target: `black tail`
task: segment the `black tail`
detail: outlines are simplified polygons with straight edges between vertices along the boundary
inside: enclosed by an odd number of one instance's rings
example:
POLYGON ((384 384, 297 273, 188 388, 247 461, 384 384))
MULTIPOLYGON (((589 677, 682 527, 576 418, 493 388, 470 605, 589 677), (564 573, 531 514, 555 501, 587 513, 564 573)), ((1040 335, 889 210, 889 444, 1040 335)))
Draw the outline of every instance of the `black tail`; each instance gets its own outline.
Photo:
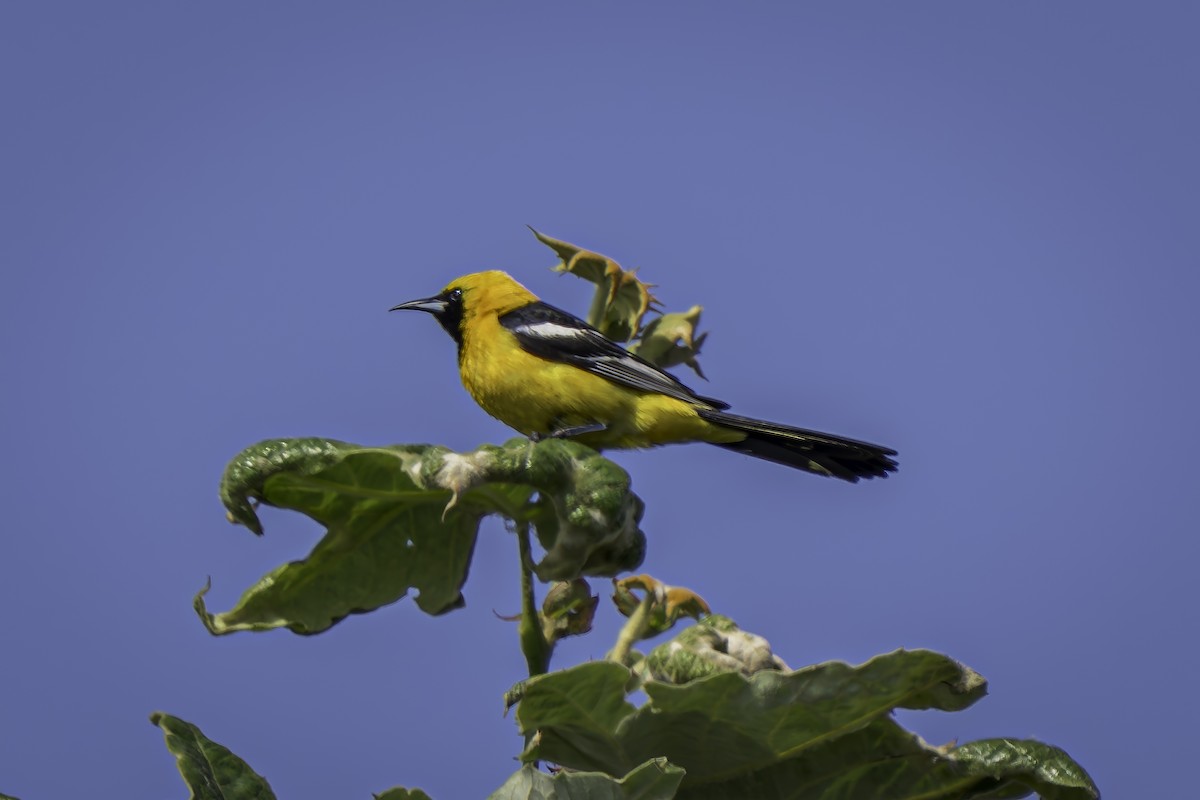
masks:
POLYGON ((743 441, 718 444, 724 448, 818 474, 855 482, 862 478, 886 477, 888 473, 896 471, 898 464, 892 457, 898 455, 895 450, 863 442, 818 432, 748 418, 717 410, 698 409, 697 413, 704 419, 717 425, 746 433, 743 441))

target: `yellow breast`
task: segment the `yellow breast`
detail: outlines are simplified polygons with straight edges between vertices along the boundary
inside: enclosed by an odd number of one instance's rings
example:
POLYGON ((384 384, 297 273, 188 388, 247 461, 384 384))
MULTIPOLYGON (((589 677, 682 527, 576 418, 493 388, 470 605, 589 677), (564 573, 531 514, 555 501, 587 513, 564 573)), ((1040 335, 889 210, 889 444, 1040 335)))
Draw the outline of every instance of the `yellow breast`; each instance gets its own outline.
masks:
POLYGON ((547 434, 561 428, 598 422, 607 426, 628 415, 627 404, 608 382, 570 365, 549 361, 530 354, 520 348, 513 335, 493 319, 479 319, 464 338, 460 359, 460 370, 464 386, 480 406, 491 415, 524 434, 547 434))

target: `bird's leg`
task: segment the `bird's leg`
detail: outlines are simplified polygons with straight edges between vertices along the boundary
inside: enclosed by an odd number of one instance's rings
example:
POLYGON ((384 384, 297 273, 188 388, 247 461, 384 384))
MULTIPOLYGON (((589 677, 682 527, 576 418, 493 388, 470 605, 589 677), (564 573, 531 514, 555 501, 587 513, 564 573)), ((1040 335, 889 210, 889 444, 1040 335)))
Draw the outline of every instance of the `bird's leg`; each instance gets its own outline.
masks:
POLYGON ((597 432, 605 430, 608 427, 602 423, 596 422, 580 425, 557 428, 549 433, 548 438, 568 438, 585 434, 597 432))

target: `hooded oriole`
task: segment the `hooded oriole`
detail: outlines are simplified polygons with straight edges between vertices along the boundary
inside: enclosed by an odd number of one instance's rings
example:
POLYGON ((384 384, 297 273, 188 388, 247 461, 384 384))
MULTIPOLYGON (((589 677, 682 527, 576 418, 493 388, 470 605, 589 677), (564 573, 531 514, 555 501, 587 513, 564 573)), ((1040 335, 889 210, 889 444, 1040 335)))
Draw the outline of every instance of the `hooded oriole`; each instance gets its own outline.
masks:
POLYGON ((486 271, 457 278, 436 296, 399 304, 390 310, 421 310, 432 314, 457 344, 460 373, 465 388, 486 412, 529 437, 565 436, 597 448, 637 448, 673 443, 701 441, 814 473, 856 482, 861 478, 885 477, 896 468, 895 451, 882 446, 730 414, 726 403, 698 395, 670 375, 613 342, 575 316, 544 303, 503 271, 486 271))

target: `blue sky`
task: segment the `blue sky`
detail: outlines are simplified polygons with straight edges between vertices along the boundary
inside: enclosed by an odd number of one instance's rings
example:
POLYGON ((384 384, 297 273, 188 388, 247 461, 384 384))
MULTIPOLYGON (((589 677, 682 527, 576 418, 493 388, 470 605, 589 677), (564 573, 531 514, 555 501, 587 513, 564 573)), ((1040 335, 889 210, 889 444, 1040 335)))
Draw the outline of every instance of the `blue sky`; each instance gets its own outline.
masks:
MULTIPOLYGON (((453 344, 431 320, 385 313, 465 272, 502 267, 554 304, 584 311, 588 287, 547 271, 554 260, 525 224, 639 267, 670 309, 704 304, 706 393, 728 400, 738 412, 889 444, 901 452, 901 472, 889 481, 844 485, 699 445, 617 455, 646 503, 647 572, 697 591, 796 665, 925 646, 951 654, 990 678, 991 696, 961 714, 907 714, 903 720, 933 742, 1003 736, 1042 738, 1071 752, 1111 797, 1180 795, 1195 738, 1197 648, 1195 474, 1200 226, 1199 16, 1192 3, 910 4, 613 7, 403 4, 170 4, 9 3, 0 8, 0 78, 6 122, 0 152, 3 493, 9 528, 0 545, 0 791, 26 798, 72 797, 117 789, 129 797, 182 796, 184 790, 148 714, 157 708, 191 720, 264 773, 282 798, 364 797, 395 784, 422 787, 436 798, 482 797, 514 769, 521 742, 499 699, 524 668, 512 626, 492 615, 517 611, 515 543, 495 522, 482 531, 463 610, 432 620, 406 601, 307 639, 283 632, 210 638, 190 610, 191 595, 212 575, 211 607, 225 609, 264 571, 307 552, 320 531, 306 519, 267 510, 265 539, 226 524, 215 490, 224 463, 244 446, 269 436, 318 435, 371 444, 430 441, 464 449, 510 436, 466 397, 454 371, 453 344)), ((560 646, 556 667, 604 655, 617 623, 605 600, 596 633, 560 646)))

